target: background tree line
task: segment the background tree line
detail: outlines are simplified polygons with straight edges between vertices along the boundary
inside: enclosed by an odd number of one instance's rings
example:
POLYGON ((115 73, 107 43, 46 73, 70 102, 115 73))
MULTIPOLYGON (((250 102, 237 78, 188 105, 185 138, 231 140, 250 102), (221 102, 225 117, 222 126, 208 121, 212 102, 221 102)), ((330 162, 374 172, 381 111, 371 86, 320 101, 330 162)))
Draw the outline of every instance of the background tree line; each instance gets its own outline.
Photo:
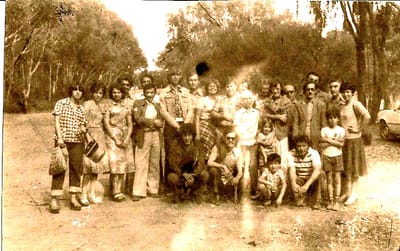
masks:
POLYGON ((26 111, 29 106, 37 110, 48 108, 58 99, 65 95, 65 87, 72 82, 77 82, 86 87, 92 80, 101 80, 107 85, 116 80, 119 76, 124 74, 131 75, 135 70, 147 67, 147 62, 140 48, 131 28, 114 13, 106 10, 105 6, 96 1, 86 0, 75 1, 69 0, 10 0, 6 2, 5 64, 4 111, 26 111))
POLYGON ((163 68, 167 68, 177 64, 186 69, 192 68, 197 62, 206 61, 211 65, 211 73, 225 82, 229 79, 250 80, 253 91, 262 79, 278 77, 284 83, 291 83, 300 88, 305 75, 312 70, 321 74, 323 85, 331 80, 340 79, 357 83, 360 100, 367 105, 374 119, 379 108, 380 100, 385 99, 386 105, 390 106, 389 90, 399 92, 399 69, 399 12, 398 5, 391 3, 353 2, 332 1, 324 2, 312 2, 310 9, 315 15, 315 21, 312 25, 294 22, 289 14, 276 15, 268 1, 228 1, 226 2, 202 2, 190 6, 169 18, 169 33, 171 38, 165 49, 158 58, 157 65, 163 68), (328 15, 336 7, 344 14, 344 32, 332 31, 324 39, 321 34, 328 21, 328 15))
MULTIPOLYGON (((278 16, 268 1, 218 1, 214 2, 199 2, 188 6, 176 14, 170 15, 168 20, 170 40, 156 62, 160 70, 152 73, 160 87, 166 84, 165 69, 178 65, 186 72, 193 69, 197 63, 206 61, 211 69, 209 74, 220 79, 223 83, 233 78, 239 81, 249 81, 251 89, 255 90, 258 83, 271 78, 279 78, 282 82, 296 85, 299 91, 306 73, 313 71, 320 73, 324 85, 330 80, 341 79, 354 82, 358 87, 360 100, 367 105, 374 119, 379 107, 380 100, 385 99, 388 107, 393 93, 399 92, 400 70, 400 22, 398 5, 391 3, 327 1, 329 2, 311 2, 310 10, 315 14, 315 22, 311 24, 295 22, 289 12, 278 16), (325 37, 320 36, 329 15, 336 7, 344 16, 344 32, 332 31, 325 37)), ((136 78, 134 73, 147 67, 147 63, 130 26, 95 0, 44 0, 40 1, 26 0, 8 0, 6 6, 5 73, 4 101, 6 111, 13 111, 17 108, 31 106, 35 109, 49 108, 56 100, 64 95, 64 87, 73 80, 86 86, 92 80, 100 79, 108 85, 123 74, 136 78)))

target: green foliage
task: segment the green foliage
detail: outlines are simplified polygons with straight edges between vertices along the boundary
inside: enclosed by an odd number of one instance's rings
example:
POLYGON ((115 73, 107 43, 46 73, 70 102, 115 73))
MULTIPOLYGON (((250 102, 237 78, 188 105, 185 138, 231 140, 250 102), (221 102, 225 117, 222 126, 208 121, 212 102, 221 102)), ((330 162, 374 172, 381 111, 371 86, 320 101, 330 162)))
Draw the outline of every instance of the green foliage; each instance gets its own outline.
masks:
POLYGON ((36 105, 46 100, 50 103, 65 94, 64 90, 70 83, 78 83, 85 86, 93 80, 102 80, 107 86, 123 74, 133 75, 135 70, 147 67, 147 63, 130 26, 123 21, 114 13, 106 10, 105 6, 96 1, 90 0, 45 0, 41 1, 25 0, 9 0, 6 4, 5 64, 5 106, 18 102, 11 93, 20 92, 18 96, 22 96, 23 103, 39 108, 43 105, 36 105))

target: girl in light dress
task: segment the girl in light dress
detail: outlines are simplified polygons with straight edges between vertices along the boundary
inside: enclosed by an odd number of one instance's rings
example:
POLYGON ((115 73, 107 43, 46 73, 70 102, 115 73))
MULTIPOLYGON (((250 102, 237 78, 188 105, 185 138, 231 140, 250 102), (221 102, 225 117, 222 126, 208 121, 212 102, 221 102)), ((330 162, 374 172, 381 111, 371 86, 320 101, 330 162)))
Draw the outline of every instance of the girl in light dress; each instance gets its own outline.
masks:
MULTIPOLYGON (((93 82, 90 87, 91 99, 83 103, 86 118, 88 122, 87 127, 87 132, 98 144, 102 149, 106 150, 105 136, 103 122, 103 118, 107 104, 103 98, 105 93, 106 88, 104 84, 100 82, 93 82)), ((98 175, 109 171, 108 155, 106 153, 100 162, 96 163, 84 156, 83 163, 83 176, 81 200, 81 204, 86 206, 90 203, 94 204, 102 202, 102 186, 98 182, 98 175)))
MULTIPOLYGON (((107 151, 109 155, 110 175, 112 199, 117 202, 121 202, 125 200, 125 196, 122 192, 122 186, 125 174, 130 175, 135 171, 134 166, 134 161, 133 148, 131 136, 133 128, 132 122, 131 109, 123 101, 124 95, 120 84, 116 84, 111 86, 109 90, 110 92, 111 101, 107 110, 106 111, 104 119, 104 125, 106 133, 106 139, 107 151)), ((129 192, 129 188, 125 189, 129 192)))

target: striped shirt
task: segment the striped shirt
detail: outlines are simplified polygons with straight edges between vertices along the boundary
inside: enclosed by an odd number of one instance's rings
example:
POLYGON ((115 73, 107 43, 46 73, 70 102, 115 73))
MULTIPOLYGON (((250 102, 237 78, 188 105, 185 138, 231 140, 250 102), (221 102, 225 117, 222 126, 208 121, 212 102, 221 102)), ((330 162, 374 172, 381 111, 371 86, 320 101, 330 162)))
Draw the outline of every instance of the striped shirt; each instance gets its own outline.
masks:
MULTIPOLYGON (((62 138, 65 142, 78 143, 82 142, 80 131, 81 125, 86 127, 87 123, 84 112, 84 109, 82 105, 77 105, 77 108, 72 107, 70 102, 70 98, 65 98, 56 102, 54 110, 52 114, 55 116, 60 116, 60 125, 62 134, 62 138)), ((55 134, 55 140, 57 140, 57 136, 55 134)))
POLYGON ((319 153, 315 150, 311 148, 310 147, 305 157, 303 158, 297 155, 295 149, 289 152, 288 159, 288 167, 295 167, 297 176, 303 178, 308 179, 311 175, 315 167, 321 167, 321 161, 319 153))

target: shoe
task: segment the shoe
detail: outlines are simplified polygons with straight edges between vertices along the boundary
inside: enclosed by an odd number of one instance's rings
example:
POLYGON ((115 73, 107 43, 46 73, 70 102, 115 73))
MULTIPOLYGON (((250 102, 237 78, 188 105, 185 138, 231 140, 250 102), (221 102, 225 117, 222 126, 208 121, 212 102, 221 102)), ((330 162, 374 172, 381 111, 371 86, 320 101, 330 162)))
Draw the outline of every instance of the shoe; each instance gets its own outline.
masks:
POLYGON ((333 210, 333 206, 334 206, 333 200, 329 200, 329 202, 327 206, 328 211, 329 210, 333 210))
POLYGON ((338 211, 339 209, 339 202, 335 201, 335 202, 332 209, 334 211, 338 211))
POLYGON ((220 195, 218 194, 216 194, 214 198, 213 203, 214 204, 217 206, 221 205, 220 204, 220 195))
POLYGON ((159 194, 157 193, 148 193, 147 196, 153 198, 160 198, 159 194))
POLYGON ((91 204, 98 204, 102 202, 102 199, 99 197, 95 197, 97 196, 93 194, 89 194, 88 196, 88 200, 90 203, 91 204))
POLYGON ((296 206, 299 207, 303 207, 305 205, 304 202, 305 198, 305 194, 301 193, 296 193, 295 196, 296 206))
POLYGON ((320 210, 321 209, 320 202, 316 202, 312 205, 312 209, 315 210, 320 210))
POLYGON ((351 194, 349 198, 344 202, 344 205, 349 206, 347 205, 352 205, 358 198, 357 194, 351 194))
POLYGON ((263 205, 264 206, 268 206, 272 204, 271 200, 268 200, 264 202, 263 205))
POLYGON ((194 201, 198 204, 201 204, 202 202, 201 195, 197 193, 195 194, 193 194, 194 201))
POLYGON ((125 201, 126 198, 125 198, 124 194, 120 193, 117 193, 112 196, 112 200, 116 202, 121 202, 125 201))
POLYGON ((80 204, 84 207, 86 207, 90 205, 90 203, 88 199, 87 195, 81 195, 79 198, 79 200, 80 204))
POLYGON ((182 201, 181 196, 179 193, 174 193, 172 201, 174 204, 179 203, 182 201))
POLYGON ((139 201, 145 197, 142 196, 132 195, 132 201, 139 201))
POLYGON ((72 194, 71 196, 70 203, 70 209, 76 211, 80 211, 82 206, 79 202, 77 198, 77 195, 76 194, 72 194))
POLYGON ((260 197, 260 193, 256 193, 256 194, 250 196, 251 200, 255 200, 259 198, 260 197))
POLYGON ((52 198, 51 198, 49 206, 50 210, 50 213, 54 214, 58 214, 60 210, 58 200, 58 199, 54 197, 52 198))

